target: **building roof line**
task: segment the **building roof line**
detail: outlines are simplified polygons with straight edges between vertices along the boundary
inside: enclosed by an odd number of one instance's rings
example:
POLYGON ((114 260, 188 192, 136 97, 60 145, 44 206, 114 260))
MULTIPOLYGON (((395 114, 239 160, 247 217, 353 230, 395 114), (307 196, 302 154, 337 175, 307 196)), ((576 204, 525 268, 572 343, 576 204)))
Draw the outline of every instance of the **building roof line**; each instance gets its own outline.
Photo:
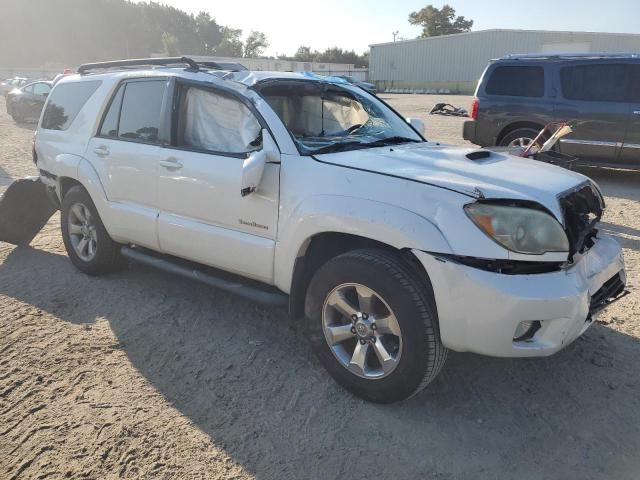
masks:
POLYGON ((432 41, 454 37, 490 33, 498 32, 519 33, 543 33, 556 34, 579 35, 595 35, 618 36, 631 36, 640 37, 640 34, 636 33, 626 33, 586 31, 567 31, 551 30, 505 29, 498 28, 494 29, 489 29, 466 32, 429 37, 418 37, 418 38, 371 44, 368 46, 371 47, 384 46, 398 44, 403 44, 415 42, 432 41))

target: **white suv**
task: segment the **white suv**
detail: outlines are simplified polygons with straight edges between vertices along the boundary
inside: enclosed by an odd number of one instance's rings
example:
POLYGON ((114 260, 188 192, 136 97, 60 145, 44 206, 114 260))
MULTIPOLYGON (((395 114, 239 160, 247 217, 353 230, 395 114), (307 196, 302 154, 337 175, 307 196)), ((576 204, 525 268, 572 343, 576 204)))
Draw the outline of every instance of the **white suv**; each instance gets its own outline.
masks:
POLYGON ((87 64, 54 86, 38 126, 34 152, 41 179, 59 200, 63 240, 71 260, 83 273, 100 274, 119 268, 125 256, 202 280, 256 300, 277 303, 288 298, 291 315, 304 320, 305 332, 322 364, 341 385, 370 401, 389 402, 410 397, 432 381, 443 366, 448 349, 505 357, 547 356, 566 346, 587 329, 600 309, 624 294, 625 272, 620 245, 595 228, 605 206, 599 188, 583 175, 539 162, 472 148, 453 148, 424 140, 419 121, 406 120, 380 99, 344 81, 307 74, 216 70, 216 66, 184 58, 87 64))

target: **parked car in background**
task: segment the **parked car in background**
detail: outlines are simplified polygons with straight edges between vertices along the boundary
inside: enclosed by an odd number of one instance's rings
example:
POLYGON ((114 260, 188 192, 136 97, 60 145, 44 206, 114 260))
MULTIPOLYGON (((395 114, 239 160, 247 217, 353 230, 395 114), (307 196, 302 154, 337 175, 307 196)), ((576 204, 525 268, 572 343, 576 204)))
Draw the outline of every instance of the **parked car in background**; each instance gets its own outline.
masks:
POLYGON ((8 93, 15 88, 20 88, 29 82, 27 79, 22 77, 13 77, 0 82, 0 93, 6 98, 8 93))
POLYGON ((465 122, 463 132, 465 139, 482 146, 528 146, 547 122, 568 122, 572 127, 573 133, 561 139, 557 147, 560 153, 576 156, 579 164, 640 169, 640 56, 633 54, 564 54, 560 55, 511 55, 491 62, 479 81, 471 111, 472 120, 465 122))
POLYGON ((355 78, 351 76, 341 75, 336 75, 335 77, 343 79, 352 84, 360 87, 370 92, 370 93, 377 94, 377 89, 375 85, 371 83, 362 81, 355 78))
POLYGON ((38 121, 41 112, 45 102, 52 87, 52 82, 48 81, 38 81, 26 85, 21 88, 17 88, 13 90, 7 95, 6 102, 7 113, 11 115, 16 122, 34 121, 38 121))

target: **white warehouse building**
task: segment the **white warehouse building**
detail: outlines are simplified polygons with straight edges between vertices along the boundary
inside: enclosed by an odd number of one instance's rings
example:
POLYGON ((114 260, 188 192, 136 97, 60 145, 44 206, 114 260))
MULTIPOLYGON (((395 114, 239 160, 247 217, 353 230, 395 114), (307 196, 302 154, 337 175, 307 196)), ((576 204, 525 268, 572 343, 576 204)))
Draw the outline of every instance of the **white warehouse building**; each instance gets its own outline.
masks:
POLYGON ((541 53, 616 52, 640 53, 640 34, 624 34, 584 32, 538 31, 493 29, 488 30, 370 45, 370 57, 369 80, 375 84, 380 91, 426 93, 455 93, 470 94, 474 92, 478 80, 489 61, 510 54, 541 53))

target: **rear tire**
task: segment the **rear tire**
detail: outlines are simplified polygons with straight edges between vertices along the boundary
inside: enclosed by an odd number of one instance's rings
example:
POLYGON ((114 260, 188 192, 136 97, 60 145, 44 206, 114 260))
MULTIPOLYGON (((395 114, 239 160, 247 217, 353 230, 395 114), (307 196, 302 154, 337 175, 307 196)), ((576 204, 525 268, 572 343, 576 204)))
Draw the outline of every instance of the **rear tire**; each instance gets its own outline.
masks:
POLYGON ((532 128, 519 128, 506 134, 499 142, 499 146, 506 147, 510 147, 517 148, 521 147, 526 148, 537 136, 540 130, 536 130, 532 128))
POLYGON ((105 228, 94 204, 86 190, 79 186, 71 188, 65 195, 62 202, 61 215, 61 227, 63 240, 69 257, 76 268, 89 275, 98 275, 113 272, 121 269, 124 264, 120 251, 121 246, 112 240, 105 228))
POLYGON ((409 398, 423 389, 437 376, 445 361, 447 352, 440 339, 435 301, 428 277, 423 280, 397 254, 383 250, 368 249, 348 252, 329 261, 318 270, 311 282, 307 292, 305 308, 306 318, 305 331, 317 356, 332 377, 341 385, 356 395, 372 402, 389 403, 409 398))

